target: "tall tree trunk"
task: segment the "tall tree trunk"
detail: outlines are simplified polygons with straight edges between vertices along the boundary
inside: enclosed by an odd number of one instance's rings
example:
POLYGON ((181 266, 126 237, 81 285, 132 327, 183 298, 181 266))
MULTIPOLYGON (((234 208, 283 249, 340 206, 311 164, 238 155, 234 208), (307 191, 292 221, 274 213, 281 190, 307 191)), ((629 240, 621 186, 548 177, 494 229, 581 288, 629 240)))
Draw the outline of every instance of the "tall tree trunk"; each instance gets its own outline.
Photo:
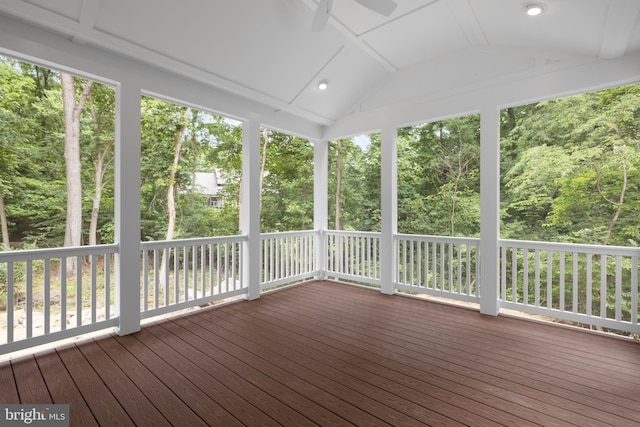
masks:
POLYGON ((611 235, 614 227, 619 217, 624 203, 624 199, 626 194, 628 182, 627 169, 626 161, 624 158, 622 162, 623 180, 622 187, 620 192, 618 202, 608 199, 602 190, 599 177, 599 173, 596 167, 596 174, 597 180, 596 182, 597 190, 603 199, 612 204, 616 206, 616 211, 608 226, 607 233, 605 238, 604 245, 608 245, 610 240, 611 235))
POLYGON ((114 159, 114 155, 111 149, 115 142, 112 140, 102 146, 98 143, 99 136, 101 132, 98 116, 95 110, 92 97, 89 97, 90 110, 94 128, 96 159, 94 162, 95 180, 94 193, 92 199, 92 208, 90 221, 89 240, 89 245, 93 246, 98 244, 97 239, 97 228, 101 202, 101 197, 104 186, 104 176, 109 165, 114 159))
MULTIPOLYGON (((98 223, 102 192, 105 184, 104 181, 104 175, 109 164, 113 161, 113 157, 106 159, 110 149, 106 147, 102 150, 98 150, 97 155, 97 159, 94 164, 95 168, 95 184, 92 209, 90 222, 89 245, 97 245, 97 227, 98 223)), ((109 144, 110 147, 113 144, 109 144)))
MULTIPOLYGON (((88 81, 84 87, 78 101, 76 103, 74 76, 61 72, 61 82, 65 128, 65 145, 64 154, 66 170, 67 205, 64 247, 81 246, 82 224, 82 193, 80 147, 80 119, 85 103, 93 85, 93 81, 88 81)), ((75 258, 67 258, 67 274, 74 274, 76 270, 75 258)))
POLYGON ((454 183, 453 193, 452 194, 451 201, 450 224, 450 236, 455 236, 455 225, 456 205, 457 201, 458 187, 460 176, 456 176, 454 183))
POLYGON ((516 126, 516 120, 515 109, 512 107, 508 107, 506 110, 508 118, 509 118, 510 124, 509 128, 512 129, 516 126))
POLYGON ((262 150, 261 168, 260 173, 260 202, 259 207, 261 213, 262 205, 262 192, 266 165, 267 153, 267 148, 269 143, 270 133, 268 129, 264 129, 264 140, 262 150))
MULTIPOLYGON (((190 114, 191 110, 188 106, 184 111, 182 124, 176 137, 174 148, 174 156, 169 176, 169 184, 167 192, 167 200, 168 222, 166 236, 165 240, 173 240, 175 231, 176 213, 175 201, 176 183, 176 173, 178 169, 186 128, 186 124, 190 114)), ((160 283, 164 284, 164 278, 166 273, 167 259, 167 252, 165 251, 162 256, 161 265, 159 271, 161 275, 160 279, 160 283)))
POLYGON ((92 208, 90 220, 89 235, 89 245, 93 246, 97 245, 97 226, 98 222, 100 205, 102 190, 102 178, 101 174, 98 169, 100 161, 96 162, 95 179, 95 183, 94 196, 92 202, 92 208))
POLYGON ((2 191, 0 189, 0 225, 2 237, 2 244, 0 250, 10 250, 10 244, 8 231, 8 227, 5 208, 2 191))

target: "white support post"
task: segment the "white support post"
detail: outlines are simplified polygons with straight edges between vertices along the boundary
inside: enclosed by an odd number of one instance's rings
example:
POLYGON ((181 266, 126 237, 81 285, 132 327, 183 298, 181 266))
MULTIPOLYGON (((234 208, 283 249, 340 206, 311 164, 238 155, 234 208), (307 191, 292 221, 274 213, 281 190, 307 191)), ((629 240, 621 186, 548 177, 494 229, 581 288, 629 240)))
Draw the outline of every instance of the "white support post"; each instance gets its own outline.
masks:
POLYGON ((385 294, 393 294, 395 291, 394 281, 397 261, 395 251, 394 236, 397 232, 397 129, 393 128, 386 128, 382 130, 381 149, 381 219, 380 266, 381 292, 385 294))
POLYGON ((500 210, 500 109, 494 105, 490 105, 481 110, 480 195, 480 276, 479 280, 480 288, 480 313, 496 316, 499 312, 499 262, 500 210))
POLYGON ((117 87, 115 136, 116 140, 115 177, 115 241, 120 247, 115 259, 115 297, 116 311, 119 316, 119 325, 116 332, 120 335, 126 335, 140 330, 140 170, 140 155, 141 87, 134 84, 122 83, 117 87))
POLYGON ((315 255, 316 268, 318 272, 315 279, 322 280, 326 279, 326 265, 327 249, 325 246, 325 234, 328 227, 328 159, 329 143, 326 141, 319 140, 314 142, 314 229, 317 231, 315 244, 316 248, 315 255))
POLYGON ((261 275, 261 266, 260 207, 260 122, 256 120, 247 120, 243 124, 242 171, 242 201, 240 215, 241 232, 248 237, 248 241, 244 242, 243 261, 243 279, 247 285, 248 289, 247 299, 252 300, 260 297, 261 275))

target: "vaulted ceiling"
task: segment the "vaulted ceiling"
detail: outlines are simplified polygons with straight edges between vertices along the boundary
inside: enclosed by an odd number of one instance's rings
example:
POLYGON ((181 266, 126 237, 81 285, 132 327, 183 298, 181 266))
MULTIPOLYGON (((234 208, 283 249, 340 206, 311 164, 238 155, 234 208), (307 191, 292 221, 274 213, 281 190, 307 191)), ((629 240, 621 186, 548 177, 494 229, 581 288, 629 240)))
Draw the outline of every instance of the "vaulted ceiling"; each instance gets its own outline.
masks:
POLYGON ((609 61, 628 56, 635 58, 640 51, 640 0, 426 0, 396 0, 397 7, 389 17, 377 14, 353 0, 334 0, 327 26, 320 32, 310 31, 317 4, 314 0, 0 0, 0 14, 46 29, 80 44, 99 48, 157 66, 263 104, 276 111, 283 111, 328 128, 355 113, 387 108, 453 93, 494 86, 526 76, 541 75, 557 69, 598 61, 609 61), (525 6, 533 2, 542 3, 545 12, 535 18, 525 14, 525 6), (328 90, 320 91, 316 85, 323 79, 329 83, 328 90))

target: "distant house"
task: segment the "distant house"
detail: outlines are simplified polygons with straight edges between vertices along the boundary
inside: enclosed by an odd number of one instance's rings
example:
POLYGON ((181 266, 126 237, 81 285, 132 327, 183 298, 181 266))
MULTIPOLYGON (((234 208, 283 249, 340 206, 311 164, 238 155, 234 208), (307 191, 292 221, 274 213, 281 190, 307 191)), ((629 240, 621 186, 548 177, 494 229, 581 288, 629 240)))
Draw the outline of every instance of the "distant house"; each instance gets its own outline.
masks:
POLYGON ((215 208, 218 208, 222 206, 223 200, 219 192, 226 184, 226 179, 222 177, 220 173, 216 171, 217 172, 196 172, 194 178, 194 192, 207 196, 207 206, 215 208))

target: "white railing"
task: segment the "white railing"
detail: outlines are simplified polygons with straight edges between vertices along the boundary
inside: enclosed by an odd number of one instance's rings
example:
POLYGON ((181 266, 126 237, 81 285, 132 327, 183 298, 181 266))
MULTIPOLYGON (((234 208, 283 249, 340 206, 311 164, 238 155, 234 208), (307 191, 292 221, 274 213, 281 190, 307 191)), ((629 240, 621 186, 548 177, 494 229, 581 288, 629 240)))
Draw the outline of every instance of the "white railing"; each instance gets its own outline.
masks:
POLYGON ((325 233, 327 256, 325 270, 328 277, 364 283, 380 287, 380 233, 343 231, 332 230, 325 233))
POLYGON ((261 289, 266 289, 311 278, 318 274, 315 252, 317 231, 298 231, 296 232, 272 233, 261 234, 261 254, 262 258, 261 289))
POLYGON ((100 245, 100 246, 26 250, 0 252, 0 296, 4 306, 0 308, 0 354, 12 352, 117 325, 118 320, 114 304, 113 260, 118 250, 118 245, 100 245), (72 267, 75 271, 68 269, 68 261, 72 267))
POLYGON ((478 251, 479 239, 467 238, 397 234, 394 240, 396 254, 398 262, 394 284, 398 290, 427 294, 440 297, 479 303, 480 292, 478 284, 479 272, 478 251))
POLYGON ((246 236, 229 236, 223 237, 199 238, 148 242, 141 243, 142 261, 141 284, 141 319, 209 303, 218 300, 247 293, 247 289, 242 280, 242 267, 243 243, 247 240, 246 236), (165 260, 164 268, 162 262, 163 256, 165 260))
POLYGON ((591 325, 640 334, 638 322, 638 284, 640 248, 568 244, 504 240, 500 242, 501 248, 501 307, 591 325))
MULTIPOLYGON (((639 334, 639 248, 500 240, 500 307, 548 317, 639 334)), ((119 320, 115 306, 114 258, 118 251, 118 244, 81 247, 0 252, 0 355, 119 325, 119 320), (69 259, 79 267, 72 272, 67 266, 69 259)), ((229 236, 141 243, 140 318, 146 318, 245 294, 249 291, 243 276, 243 252, 248 240, 247 236, 229 236)), ((261 234, 260 285, 262 290, 317 277, 328 277, 380 287, 380 233, 333 231, 308 231, 261 234), (320 235, 325 242, 322 250, 316 247, 320 235), (324 259, 324 266, 317 265, 319 259, 324 259)), ((479 239, 397 234, 394 238, 394 287, 398 290, 480 303, 479 239)))

